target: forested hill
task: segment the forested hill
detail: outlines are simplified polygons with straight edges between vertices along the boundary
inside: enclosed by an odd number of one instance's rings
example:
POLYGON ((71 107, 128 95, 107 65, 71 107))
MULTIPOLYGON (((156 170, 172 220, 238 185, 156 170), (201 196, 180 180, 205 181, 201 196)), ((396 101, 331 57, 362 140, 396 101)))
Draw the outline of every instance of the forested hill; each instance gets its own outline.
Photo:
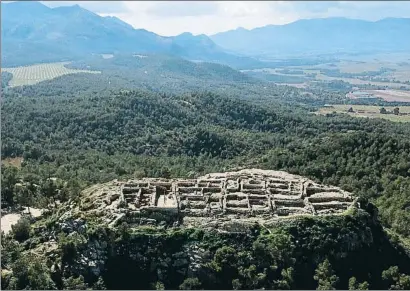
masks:
MULTIPOLYGON (((2 283, 2 289, 81 289, 106 287, 112 289, 232 289, 236 288, 297 289, 406 289, 410 287, 408 244, 410 236, 408 206, 410 187, 410 130, 408 126, 375 119, 357 119, 342 115, 318 116, 310 114, 306 108, 294 106, 298 96, 290 91, 282 94, 295 103, 279 102, 266 102, 260 105, 238 99, 232 84, 225 88, 225 95, 208 92, 174 93, 158 93, 130 88, 105 90, 90 84, 88 90, 81 91, 82 82, 92 83, 92 79, 76 79, 72 76, 9 90, 3 98, 1 111, 2 137, 2 208, 13 207, 20 204, 52 209, 44 218, 32 224, 27 220, 21 220, 6 237, 2 237, 2 283), (125 224, 113 229, 97 228, 90 217, 78 218, 73 223, 87 223, 87 227, 71 228, 70 224, 60 222, 59 215, 72 206, 68 199, 78 200, 80 190, 89 185, 116 179, 135 177, 197 177, 201 174, 226 171, 239 167, 284 170, 348 190, 359 196, 362 209, 334 217, 303 218, 268 229, 262 226, 255 226, 243 233, 212 233, 204 230, 141 226, 132 228, 125 224), (195 261, 202 272, 180 273, 180 255, 190 254, 191 248, 205 255, 201 262, 195 261), (106 265, 102 273, 88 272, 91 264, 83 258, 97 258, 106 265), (47 249, 52 237, 54 250, 47 249), (159 274, 152 266, 162 266, 159 274), (378 214, 372 203, 377 204, 378 214), (71 88, 76 94, 68 94, 71 88), (19 161, 22 165, 12 166, 19 161)), ((261 94, 259 86, 253 94, 261 94)))
POLYGON ((206 62, 192 62, 179 57, 161 54, 155 54, 150 53, 146 54, 118 54, 114 55, 110 58, 104 59, 99 55, 95 55, 84 60, 80 61, 76 61, 67 66, 70 68, 98 70, 96 71, 108 72, 112 75, 116 74, 129 75, 128 79, 135 79, 136 76, 145 82, 155 79, 162 79, 167 80, 171 79, 178 80, 195 80, 199 81, 203 79, 215 82, 232 82, 260 83, 255 79, 233 69, 228 66, 224 65, 206 62))
MULTIPOLYGON (((39 69, 35 74, 47 76, 35 85, 8 87, 13 74, 2 72, 1 141, 1 214, 19 215, 22 206, 46 209, 41 218, 24 214, 8 233, 1 233, 1 289, 62 289, 66 290, 95 289, 215 289, 319 289, 323 290, 410 289, 410 129, 408 125, 375 118, 354 118, 345 114, 312 115, 319 105, 344 103, 345 94, 322 89, 281 86, 246 75, 226 65, 204 62, 213 61, 255 65, 254 60, 228 55, 206 36, 194 36, 187 33, 171 38, 163 38, 144 30, 137 30, 117 19, 102 17, 76 6, 51 9, 37 2, 15 2, 2 6, 2 56, 11 64, 68 59, 67 68, 99 71, 95 74, 77 72, 57 77, 49 67, 66 71, 61 63, 34 67, 47 68, 50 75, 39 69), (231 230, 225 231, 170 223, 157 213, 149 213, 147 220, 138 213, 124 213, 126 223, 108 226, 100 211, 91 204, 112 207, 116 193, 105 193, 90 203, 85 187, 118 179, 153 177, 195 179, 204 174, 231 171, 240 168, 255 168, 284 171, 304 176, 322 184, 334 185, 352 193, 356 205, 340 215, 285 218, 268 225, 260 221, 243 225, 236 221, 231 230), (144 219, 133 225, 133 215, 144 219), (79 212, 71 211, 78 206, 79 212)), ((291 52, 316 49, 317 44, 300 30, 301 23, 324 35, 346 20, 333 19, 330 26, 323 25, 327 20, 302 21, 285 27, 293 27, 298 33, 290 34, 296 42, 303 40, 307 43, 290 49, 288 36, 272 40, 263 28, 254 40, 253 31, 246 35, 253 53, 269 53, 275 40, 278 49, 291 52), (324 32, 316 27, 317 23, 326 28, 324 32)), ((389 32, 407 21, 386 20, 389 32)), ((401 43, 405 49, 409 40, 401 39, 379 49, 390 49, 401 43)), ((311 61, 302 59, 277 61, 279 66, 311 61)), ((331 36, 323 46, 323 50, 341 44, 331 36)), ((362 42, 346 44, 349 49, 373 39, 358 33, 362 42)), ((348 30, 345 41, 356 32, 348 30)), ((226 41, 235 41, 236 34, 231 38, 228 33, 226 41)), ((119 203, 118 212, 123 214, 123 204, 119 203)))
MULTIPOLYGON (((273 103, 278 102, 283 103, 313 105, 323 105, 327 103, 338 103, 345 98, 343 94, 325 91, 306 94, 303 90, 287 86, 281 86, 252 77, 224 65, 205 62, 192 62, 179 57, 160 54, 117 54, 104 57, 98 53, 79 61, 72 62, 65 67, 76 69, 81 69, 99 71, 101 74, 73 74, 59 77, 55 79, 41 82, 33 86, 21 86, 10 89, 10 95, 33 96, 64 96, 68 98, 72 96, 83 96, 87 94, 108 91, 143 89, 160 93, 184 94, 194 91, 205 92, 212 92, 237 99, 248 100, 254 103, 273 103)), ((4 87, 10 78, 10 74, 2 73, 2 80, 4 87)))
POLYGON ((402 192, 408 184, 409 158, 410 152, 409 129, 406 125, 394 124, 382 120, 360 119, 339 116, 329 117, 310 115, 306 109, 277 104, 254 105, 211 93, 173 95, 139 91, 99 92, 68 98, 62 96, 45 96, 37 91, 38 95, 10 96, 4 99, 2 109, 2 157, 24 157, 26 165, 24 170, 41 176, 43 167, 50 167, 55 174, 63 179, 89 184, 123 175, 133 175, 138 170, 148 176, 158 176, 168 170, 171 175, 186 176, 190 172, 219 171, 231 165, 284 169, 332 184, 341 186, 348 190, 387 204, 381 211, 385 220, 400 233, 410 235, 405 221, 409 221, 405 208, 407 191, 402 192), (400 189, 393 186, 400 181, 400 189))

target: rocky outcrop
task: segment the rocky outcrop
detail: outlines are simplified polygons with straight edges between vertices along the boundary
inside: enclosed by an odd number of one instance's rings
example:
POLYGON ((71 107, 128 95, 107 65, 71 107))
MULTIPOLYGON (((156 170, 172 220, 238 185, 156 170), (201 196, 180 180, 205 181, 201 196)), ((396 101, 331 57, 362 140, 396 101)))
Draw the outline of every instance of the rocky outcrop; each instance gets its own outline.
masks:
POLYGON ((126 222, 131 225, 166 223, 170 225, 178 225, 187 226, 201 224, 211 225, 216 222, 234 223, 271 220, 285 217, 303 215, 325 215, 342 213, 355 203, 353 195, 336 187, 321 185, 306 178, 284 172, 254 169, 246 169, 235 172, 215 173, 208 174, 197 179, 164 179, 148 178, 123 181, 115 181, 91 187, 82 192, 80 203, 72 209, 72 215, 78 217, 82 216, 93 217, 99 221, 110 226, 115 226, 122 222, 126 222))

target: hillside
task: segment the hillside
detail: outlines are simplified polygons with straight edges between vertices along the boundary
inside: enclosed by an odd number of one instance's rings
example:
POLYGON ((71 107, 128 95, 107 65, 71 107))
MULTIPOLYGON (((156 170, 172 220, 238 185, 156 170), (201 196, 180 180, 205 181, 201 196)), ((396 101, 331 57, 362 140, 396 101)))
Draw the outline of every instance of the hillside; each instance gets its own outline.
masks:
POLYGON ((406 290, 408 279, 409 259, 406 241, 409 237, 408 196, 410 184, 408 158, 410 154, 409 127, 381 120, 357 119, 342 115, 329 117, 311 115, 307 109, 279 102, 257 105, 235 99, 212 93, 168 94, 133 90, 89 90, 70 95, 52 86, 58 81, 75 90, 84 80, 62 78, 16 89, 12 87, 2 101, 2 158, 21 158, 21 169, 2 165, 2 208, 24 205, 51 210, 32 224, 23 219, 2 241, 2 250, 6 255, 2 261, 2 289, 20 289, 29 285, 32 289, 71 288, 78 289, 107 287, 112 289, 197 288, 213 289, 252 288, 276 288, 315 289, 321 284, 330 284, 339 290, 359 285, 377 289, 386 289, 395 284, 406 290), (154 213, 149 219, 160 219, 159 225, 142 225, 131 229, 127 223, 111 229, 100 223, 101 210, 95 216, 88 213, 95 204, 123 212, 123 205, 118 205, 114 194, 94 204, 79 194, 88 186, 118 179, 153 177, 194 179, 211 172, 222 172, 238 167, 282 170, 305 176, 317 182, 337 186, 361 199, 360 209, 335 217, 306 217, 271 226, 251 224, 244 232, 168 227, 165 220, 154 213), (323 268, 336 276, 331 282, 316 280, 315 274, 323 268), (84 212, 73 211, 80 199, 84 212), (130 280, 136 274, 143 280, 130 280), (33 275, 27 278, 27 268, 33 275))
MULTIPOLYGON (((206 62, 192 62, 179 57, 160 54, 127 54, 105 55, 95 54, 87 58, 64 65, 67 71, 77 72, 98 72, 98 74, 83 73, 66 75, 50 80, 45 79, 35 86, 25 86, 15 87, 10 90, 10 95, 37 96, 82 96, 86 94, 104 94, 101 92, 108 92, 121 90, 145 89, 153 92, 179 94, 190 93, 194 91, 201 92, 211 92, 221 94, 237 99, 247 100, 254 103, 281 102, 296 104, 323 105, 327 103, 336 103, 344 98, 343 95, 326 92, 306 95, 302 90, 285 86, 280 86, 254 78, 224 65, 206 62)), ((16 69, 7 69, 11 71, 16 70, 29 79, 20 81, 21 85, 32 82, 33 76, 27 76, 34 68, 42 67, 47 70, 38 73, 53 74, 46 69, 52 69, 55 65, 47 63, 16 69)), ((14 81, 8 81, 9 75, 2 71, 4 77, 3 86, 7 82, 12 86, 14 81)))
MULTIPOLYGON (((200 195, 191 194, 192 200, 184 210, 182 216, 191 214, 190 220, 185 217, 178 221, 179 213, 174 213, 170 207, 165 207, 161 210, 147 207, 141 212, 125 209, 117 190, 122 182, 115 181, 110 184, 97 185, 85 190, 78 199, 73 199, 45 213, 34 221, 30 232, 25 232, 29 217, 23 218, 8 235, 2 237, 2 289, 21 289, 28 286, 39 290, 66 289, 124 289, 128 290, 153 289, 187 290, 252 289, 346 289, 407 289, 410 277, 401 271, 409 269, 410 259, 399 241, 384 231, 377 219, 377 213, 373 205, 362 199, 342 214, 321 216, 305 215, 284 218, 248 216, 237 219, 237 215, 226 212, 196 225, 188 222, 204 220, 194 214, 202 210, 198 206, 200 195)), ((244 178, 249 192, 256 188, 254 178, 261 174, 274 180, 268 184, 283 192, 283 183, 290 183, 299 178, 282 172, 244 170, 234 173, 217 173, 198 178, 197 183, 215 183, 215 176, 228 178, 237 175, 244 178)), ((138 181, 128 181, 122 188, 128 201, 130 191, 138 190, 142 201, 136 203, 148 203, 144 197, 150 192, 159 193, 158 204, 167 191, 170 183, 164 179, 146 179, 138 181)), ((231 193, 225 205, 235 205, 243 202, 235 199, 238 193, 231 193)), ((311 183, 306 189, 315 192, 327 189, 321 185, 311 183)), ((177 181, 179 188, 187 188, 192 180, 177 181)), ((324 197, 318 193, 306 198, 317 202, 324 197)))
POLYGON ((282 169, 326 182, 384 203, 390 210, 392 198, 401 207, 389 215, 387 209, 383 218, 400 233, 410 235, 403 221, 408 219, 405 213, 405 193, 396 189, 392 181, 400 181, 403 188, 409 182, 407 177, 409 148, 409 128, 403 124, 392 124, 386 121, 366 119, 361 120, 345 116, 326 117, 311 115, 307 109, 276 102, 257 105, 212 93, 200 93, 172 94, 124 90, 93 91, 69 96, 63 92, 59 95, 43 93, 53 87, 49 85, 43 87, 39 85, 27 87, 39 89, 22 91, 25 95, 12 97, 15 89, 9 91, 2 106, 2 158, 13 157, 24 157, 26 167, 22 170, 42 175, 43 167, 50 167, 57 176, 67 181, 77 180, 80 184, 91 184, 124 175, 132 175, 136 172, 155 177, 161 176, 164 172, 181 177, 205 171, 218 171, 231 166, 248 166, 273 169, 282 169), (368 156, 381 156, 377 160, 368 156))
MULTIPOLYGON (((356 88, 347 80, 396 82, 408 86, 408 55, 398 56, 384 53, 385 63, 368 54, 367 59, 341 60, 334 56, 304 57, 299 54, 362 53, 410 48, 407 37, 397 38, 408 20, 393 19, 371 22, 335 18, 297 21, 293 24, 230 32, 220 41, 235 42, 237 54, 207 36, 184 33, 174 37, 162 37, 148 31, 134 28, 115 17, 102 17, 77 5, 52 9, 33 1, 2 4, 2 65, 18 66, 1 70, 1 290, 345 290, 410 290, 410 125, 377 117, 383 116, 407 117, 402 105, 394 98, 351 98, 377 91, 385 96, 393 92, 368 85, 356 88), (380 114, 372 118, 352 116, 370 105, 380 114), (275 60, 267 63, 238 55, 247 54, 275 60), (300 57, 280 58, 284 53, 300 57)), ((408 91, 393 91, 398 96, 408 96, 408 91)))
POLYGON ((50 8, 38 2, 29 2, 18 1, 10 3, 2 3, 2 24, 1 28, 2 48, 2 63, 4 67, 24 65, 42 62, 54 62, 78 59, 82 59, 96 53, 104 54, 127 53, 165 53, 190 59, 221 62, 226 64, 237 65, 242 62, 251 63, 258 61, 249 58, 239 57, 226 53, 205 35, 195 36, 191 34, 185 34, 174 37, 163 37, 142 29, 135 29, 117 18, 109 17, 102 17, 78 6, 79 5, 50 8))
POLYGON ((311 19, 301 20, 285 25, 269 25, 249 30, 243 28, 219 33, 210 37, 216 44, 228 50, 250 55, 270 57, 280 57, 296 55, 312 55, 344 53, 359 54, 364 54, 380 52, 387 52, 408 51, 410 47, 410 40, 404 36, 410 31, 410 19, 402 18, 388 18, 373 22, 343 18, 325 18, 323 19, 311 19))

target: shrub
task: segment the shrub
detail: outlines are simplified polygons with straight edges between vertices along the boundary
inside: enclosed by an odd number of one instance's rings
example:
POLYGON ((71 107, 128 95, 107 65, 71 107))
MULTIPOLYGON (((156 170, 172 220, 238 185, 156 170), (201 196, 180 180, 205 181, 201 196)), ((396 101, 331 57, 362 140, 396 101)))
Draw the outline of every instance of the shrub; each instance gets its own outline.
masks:
POLYGON ((31 227, 30 222, 28 219, 24 218, 20 218, 16 224, 11 227, 12 228, 13 236, 17 241, 22 242, 26 240, 30 237, 30 233, 31 227))
POLYGON ((200 290, 201 287, 201 283, 198 278, 188 278, 183 281, 183 282, 179 287, 180 290, 200 290))

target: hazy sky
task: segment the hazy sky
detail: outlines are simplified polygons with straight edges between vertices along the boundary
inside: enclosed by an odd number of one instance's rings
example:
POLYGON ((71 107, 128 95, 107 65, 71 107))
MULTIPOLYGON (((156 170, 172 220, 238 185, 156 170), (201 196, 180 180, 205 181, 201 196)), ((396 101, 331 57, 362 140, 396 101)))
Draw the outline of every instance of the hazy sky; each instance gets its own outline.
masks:
POLYGON ((320 1, 315 2, 289 1, 255 2, 247 1, 172 1, 167 2, 155 1, 113 1, 109 2, 103 1, 57 1, 51 2, 41 1, 46 5, 52 7, 77 4, 102 16, 116 16, 136 28, 143 28, 161 35, 168 36, 176 35, 186 31, 195 34, 211 34, 241 27, 248 29, 273 24, 283 24, 306 18, 333 17, 344 17, 371 20, 376 20, 388 17, 410 17, 410 2, 390 1, 371 2, 347 1, 320 1))

